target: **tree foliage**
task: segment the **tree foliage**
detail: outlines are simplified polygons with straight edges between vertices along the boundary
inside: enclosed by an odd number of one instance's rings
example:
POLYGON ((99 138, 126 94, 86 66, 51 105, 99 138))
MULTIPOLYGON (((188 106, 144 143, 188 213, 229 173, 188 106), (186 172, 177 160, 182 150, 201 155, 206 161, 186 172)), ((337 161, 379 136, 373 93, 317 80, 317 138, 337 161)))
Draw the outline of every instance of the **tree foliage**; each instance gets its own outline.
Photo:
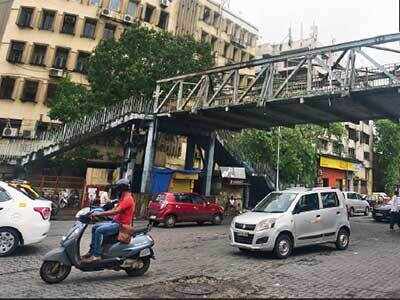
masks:
MULTIPOLYGON (((318 163, 318 143, 321 137, 325 136, 329 137, 333 137, 340 141, 344 133, 344 126, 341 124, 333 124, 327 127, 323 127, 314 125, 299 125, 292 128, 286 128, 282 127, 280 131, 280 162, 279 166, 281 183, 286 186, 292 184, 301 184, 307 186, 314 186, 317 173, 318 163)), ((253 163, 261 163, 268 166, 273 169, 276 169, 277 153, 279 134, 279 129, 275 128, 271 131, 247 130, 236 136, 237 149, 245 159, 253 163)))
POLYGON ((375 123, 376 128, 375 151, 375 157, 378 167, 383 175, 381 179, 383 183, 385 190, 388 194, 393 194, 396 186, 400 181, 400 125, 388 120, 381 120, 375 123))
POLYGON ((73 83, 68 79, 60 81, 55 97, 51 105, 50 118, 65 121, 69 121, 75 119, 104 107, 109 106, 134 96, 134 97, 147 99, 151 101, 157 80, 186 73, 199 71, 214 65, 210 45, 197 42, 191 37, 176 36, 164 31, 157 31, 136 25, 132 25, 125 32, 119 41, 112 39, 106 40, 98 45, 88 63, 88 80, 90 84, 90 89, 86 89, 73 83))

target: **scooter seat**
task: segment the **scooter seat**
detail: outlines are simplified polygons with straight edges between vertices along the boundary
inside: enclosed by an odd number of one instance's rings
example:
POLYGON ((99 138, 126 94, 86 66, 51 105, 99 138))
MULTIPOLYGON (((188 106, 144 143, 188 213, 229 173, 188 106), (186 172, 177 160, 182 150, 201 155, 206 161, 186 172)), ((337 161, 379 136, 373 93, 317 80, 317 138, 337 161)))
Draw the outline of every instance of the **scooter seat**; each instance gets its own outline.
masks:
POLYGON ((133 233, 132 234, 133 238, 134 237, 138 235, 143 234, 148 232, 148 228, 146 227, 147 228, 142 228, 134 229, 133 233))

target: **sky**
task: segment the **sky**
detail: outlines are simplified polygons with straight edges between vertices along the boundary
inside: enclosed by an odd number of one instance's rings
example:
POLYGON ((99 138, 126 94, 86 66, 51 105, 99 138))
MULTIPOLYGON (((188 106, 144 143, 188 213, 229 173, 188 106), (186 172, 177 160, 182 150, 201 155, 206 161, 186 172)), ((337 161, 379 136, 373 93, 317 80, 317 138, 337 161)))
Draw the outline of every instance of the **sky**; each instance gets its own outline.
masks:
POLYGON ((301 35, 301 24, 303 24, 304 37, 308 37, 310 33, 310 29, 314 22, 318 27, 319 39, 324 44, 331 44, 334 39, 337 43, 360 39, 377 35, 399 32, 399 0, 277 0, 230 0, 229 6, 232 11, 237 13, 260 29, 261 42, 280 43, 288 35, 289 27, 292 27, 292 31, 293 39, 299 39, 301 35))

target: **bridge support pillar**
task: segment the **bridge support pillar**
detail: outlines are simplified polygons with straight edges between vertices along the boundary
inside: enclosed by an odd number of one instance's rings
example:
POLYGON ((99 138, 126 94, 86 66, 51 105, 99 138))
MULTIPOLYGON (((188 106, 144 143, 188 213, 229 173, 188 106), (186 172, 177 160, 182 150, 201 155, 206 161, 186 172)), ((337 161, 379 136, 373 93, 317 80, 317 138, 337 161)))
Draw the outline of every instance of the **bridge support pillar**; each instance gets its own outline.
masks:
POLYGON ((187 145, 185 159, 185 169, 193 169, 194 165, 194 159, 196 143, 193 137, 189 136, 187 140, 187 145))
POLYGON ((128 178, 131 182, 131 186, 133 187, 133 178, 135 170, 136 159, 137 151, 137 136, 135 128, 135 125, 132 125, 130 131, 130 136, 129 141, 125 144, 124 151, 124 160, 122 168, 123 172, 123 178, 128 178))
POLYGON ((206 168, 205 193, 205 196, 211 196, 212 176, 213 176, 214 164, 215 143, 216 141, 216 134, 217 133, 213 132, 210 137, 209 144, 207 148, 207 153, 206 158, 207 156, 206 163, 207 163, 206 168))
POLYGON ((150 124, 148 130, 147 141, 145 151, 145 156, 142 176, 141 189, 141 193, 150 193, 151 174, 153 166, 155 154, 156 147, 157 129, 157 119, 154 119, 150 124))

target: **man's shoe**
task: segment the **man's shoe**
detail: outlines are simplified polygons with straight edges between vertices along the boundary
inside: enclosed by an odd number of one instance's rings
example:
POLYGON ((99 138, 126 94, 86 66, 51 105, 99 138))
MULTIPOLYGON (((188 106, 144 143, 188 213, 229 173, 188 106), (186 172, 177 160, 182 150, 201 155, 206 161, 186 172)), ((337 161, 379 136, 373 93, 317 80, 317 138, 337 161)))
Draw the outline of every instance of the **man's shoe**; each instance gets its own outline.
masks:
POLYGON ((84 263, 90 263, 94 262, 102 260, 101 259, 101 257, 94 256, 90 256, 89 258, 82 260, 84 263))
POLYGON ((92 255, 89 251, 88 253, 82 256, 81 255, 81 260, 86 260, 92 256, 92 255))

